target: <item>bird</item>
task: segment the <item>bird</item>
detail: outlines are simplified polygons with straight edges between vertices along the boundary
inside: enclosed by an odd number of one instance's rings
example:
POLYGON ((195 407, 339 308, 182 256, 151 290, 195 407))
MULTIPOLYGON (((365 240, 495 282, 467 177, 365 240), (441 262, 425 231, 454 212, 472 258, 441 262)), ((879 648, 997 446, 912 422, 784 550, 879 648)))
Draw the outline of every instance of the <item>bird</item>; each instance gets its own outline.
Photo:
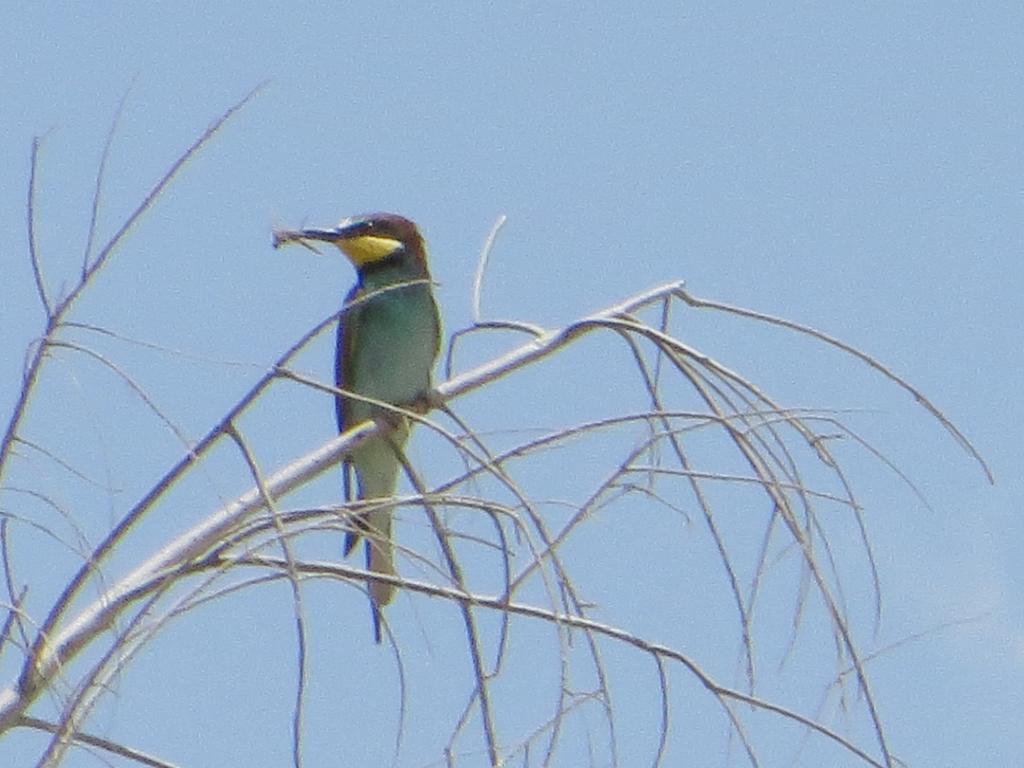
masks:
MULTIPOLYGON (((441 322, 429 270, 426 244, 415 223, 398 214, 377 212, 345 218, 336 227, 274 231, 274 248, 294 241, 312 248, 307 241, 320 241, 335 245, 355 267, 358 279, 347 295, 338 323, 336 342, 335 381, 338 390, 395 406, 422 411, 431 391, 432 371, 440 350, 441 322)), ((393 498, 404 461, 404 448, 410 436, 410 420, 395 411, 359 398, 337 394, 334 402, 339 433, 370 419, 382 422, 382 433, 364 441, 342 460, 346 501, 350 500, 350 476, 354 469, 358 499, 364 503, 393 498)), ((361 538, 365 539, 366 567, 372 573, 396 576, 392 527, 392 506, 381 502, 358 514, 346 534, 344 555, 349 556, 361 538)), ((395 585, 382 581, 371 581, 368 585, 375 641, 381 643, 381 609, 394 599, 395 585)))

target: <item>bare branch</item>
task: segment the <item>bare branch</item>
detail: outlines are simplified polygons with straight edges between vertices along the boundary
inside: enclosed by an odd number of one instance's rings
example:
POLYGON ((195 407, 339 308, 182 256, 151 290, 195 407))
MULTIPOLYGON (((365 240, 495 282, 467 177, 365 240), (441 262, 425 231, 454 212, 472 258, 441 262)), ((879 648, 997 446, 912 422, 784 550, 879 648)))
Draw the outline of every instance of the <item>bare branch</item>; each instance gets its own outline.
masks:
POLYGON ((86 245, 83 253, 80 279, 84 282, 87 278, 90 265, 90 258, 95 237, 101 197, 105 173, 111 146, 129 94, 130 87, 125 90, 117 106, 105 141, 97 171, 91 208, 86 245))
POLYGON ((815 338, 839 349, 864 362, 901 388, 908 392, 954 437, 957 442, 980 466, 990 483, 995 483, 994 475, 988 464, 970 441, 925 395, 872 356, 832 336, 820 331, 786 319, 722 303, 701 299, 690 294, 681 285, 675 292, 686 304, 699 309, 713 309, 761 321, 789 329, 815 338))
POLYGON ((301 752, 303 717, 307 672, 306 660, 307 652, 307 635, 300 580, 293 552, 277 509, 276 502, 267 489, 263 475, 259 468, 255 457, 236 426, 232 422, 229 426, 229 434, 241 451, 266 505, 270 512, 273 523, 278 533, 281 549, 287 563, 288 579, 292 591, 298 656, 295 704, 292 726, 292 755, 294 768, 301 768, 302 763, 301 752))
MULTIPOLYGON (((456 741, 476 725, 491 764, 506 762, 509 753, 499 737, 499 677, 507 666, 513 616, 551 623, 560 662, 554 712, 516 748, 539 750, 544 763, 556 762, 565 716, 593 701, 604 708, 614 762, 617 752, 611 693, 600 650, 606 638, 652 654, 659 680, 661 719, 654 764, 663 763, 669 746, 668 662, 680 663, 714 696, 753 766, 759 759, 741 716, 747 707, 774 713, 825 737, 870 766, 894 765, 864 667, 871 658, 854 644, 837 558, 823 509, 854 516, 876 588, 876 625, 881 612, 876 563, 860 506, 829 441, 841 434, 886 462, 831 412, 783 408, 747 378, 673 337, 668 326, 676 299, 696 308, 711 308, 794 330, 851 354, 915 396, 992 478, 987 466, 961 432, 915 389, 863 352, 803 325, 691 297, 680 282, 665 284, 555 330, 518 322, 482 321, 482 287, 491 252, 505 218, 493 226, 480 254, 472 291, 473 326, 453 333, 447 361, 451 371, 456 342, 469 333, 501 329, 528 334, 528 340, 508 353, 444 382, 422 402, 399 407, 360 398, 425 426, 451 448, 464 470, 431 486, 400 456, 416 495, 386 501, 397 508, 423 507, 439 547, 428 554, 394 545, 431 583, 302 560, 295 540, 348 525, 356 503, 295 510, 279 508, 281 498, 337 464, 362 439, 387 436, 387 424, 364 423, 265 477, 237 419, 277 381, 302 384, 332 397, 357 397, 288 368, 295 355, 351 307, 327 317, 281 356, 193 449, 177 429, 185 454, 109 531, 56 599, 34 639, 20 620, 21 593, 9 568, 5 526, 0 531, 11 611, 0 639, 1 650, 17 628, 27 649, 19 681, 0 693, 0 733, 7 727, 39 727, 54 733, 42 764, 55 764, 74 744, 87 744, 148 765, 167 766, 87 740, 81 724, 124 664, 170 620, 231 592, 287 578, 291 588, 298 647, 298 678, 292 721, 292 758, 299 768, 308 659, 302 588, 305 578, 335 579, 360 587, 375 580, 454 602, 461 611, 474 684, 445 752, 454 755, 456 741), (701 508, 735 604, 747 668, 747 693, 722 686, 680 650, 591 619, 595 604, 582 596, 561 551, 594 517, 628 497, 643 499, 659 510, 680 510, 686 523, 701 508), (646 410, 550 430, 500 451, 445 405, 455 398, 560 352, 577 339, 603 330, 624 339, 636 365, 646 410), (819 596, 828 613, 837 658, 851 667, 838 678, 856 676, 881 754, 880 759, 811 718, 754 695, 754 616, 762 575, 786 557, 800 562, 792 638, 797 637, 808 596, 819 596), (93 598, 83 589, 158 501, 226 435, 238 445, 255 486, 227 504, 144 559, 93 598), (522 482, 520 464, 577 438, 609 430, 641 436, 578 499, 537 500, 522 482), (716 492, 754 488, 767 522, 753 532, 749 588, 726 521, 714 505, 716 492), (89 667, 53 725, 26 717, 29 707, 82 656, 89 667), (503 578, 497 597, 475 591, 469 551, 486 554, 489 574, 503 578), (719 471, 701 459, 696 447, 708 436, 724 442, 738 470, 719 471), (580 632, 588 647, 593 677, 574 686, 580 632), (671 410, 668 387, 683 384, 697 411, 671 410), (484 610, 501 612, 496 641, 480 630, 484 610), (443 512, 474 509, 483 533, 443 512), (456 426, 424 415, 435 406, 447 412, 456 426), (476 481, 497 484, 498 498, 477 492, 476 481), (243 568, 260 572, 256 578, 229 579, 243 568), (640 312, 658 313, 651 326, 636 318, 640 312), (527 595, 550 602, 547 609, 527 603, 527 595), (836 425, 831 435, 817 434, 822 423, 836 425), (684 490, 681 501, 661 486, 684 490)), ((107 138, 97 176, 81 280, 55 308, 50 305, 35 244, 33 203, 38 143, 34 144, 29 195, 30 250, 37 292, 48 316, 47 330, 31 350, 23 385, 0 452, 0 477, 19 439, 18 428, 44 359, 58 347, 87 353, 127 382, 144 403, 170 424, 143 390, 113 361, 57 334, 76 326, 122 339, 119 334, 66 319, 71 307, 185 163, 252 97, 255 91, 228 110, 180 156, 93 258, 104 171, 123 100, 107 138)), ((384 622, 404 686, 399 639, 384 622)), ((289 232, 274 232, 275 247, 289 241, 289 232)))
MULTIPOLYGON (((112 754, 151 768, 178 768, 177 765, 160 759, 136 749, 117 743, 106 738, 79 731, 73 737, 75 742, 84 745, 101 749, 112 754)), ((29 728, 55 734, 59 731, 60 725, 36 718, 26 716, 19 719, 17 726, 29 728)))
POLYGON ((27 222, 29 254, 37 293, 49 322, 52 317, 52 310, 44 282, 36 238, 35 229, 35 203, 36 177, 38 166, 38 157, 41 140, 37 135, 33 140, 32 146, 27 205, 27 222))
POLYGON ((501 229, 507 221, 507 217, 502 213, 495 222, 485 242, 480 254, 474 280, 472 297, 473 317, 474 322, 478 324, 482 321, 481 307, 482 285, 490 255, 497 237, 501 229))
POLYGON ((176 177, 182 169, 212 138, 218 134, 223 125, 240 111, 263 90, 267 83, 261 83, 228 109, 218 118, 178 157, 131 214, 126 219, 106 244, 101 248, 96 257, 84 272, 79 283, 54 311, 57 316, 62 317, 70 308, 93 278, 108 262, 113 252, 143 215, 153 206, 159 196, 176 177))

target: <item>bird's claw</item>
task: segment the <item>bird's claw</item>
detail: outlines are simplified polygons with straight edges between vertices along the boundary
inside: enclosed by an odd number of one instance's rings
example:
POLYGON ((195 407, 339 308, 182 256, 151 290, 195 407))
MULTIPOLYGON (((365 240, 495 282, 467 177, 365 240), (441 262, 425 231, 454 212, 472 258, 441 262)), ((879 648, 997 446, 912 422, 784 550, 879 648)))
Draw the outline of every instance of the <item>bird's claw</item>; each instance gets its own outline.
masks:
POLYGON ((432 410, 440 407, 444 402, 435 389, 431 389, 422 393, 408 405, 408 410, 420 415, 424 415, 432 410))

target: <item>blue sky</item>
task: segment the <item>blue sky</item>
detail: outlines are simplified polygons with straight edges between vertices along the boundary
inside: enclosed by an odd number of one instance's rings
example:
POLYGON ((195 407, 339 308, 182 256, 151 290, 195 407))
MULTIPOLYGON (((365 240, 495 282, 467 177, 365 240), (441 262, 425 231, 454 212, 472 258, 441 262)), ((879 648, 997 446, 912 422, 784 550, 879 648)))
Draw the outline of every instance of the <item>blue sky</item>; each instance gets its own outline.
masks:
MULTIPOLYGON (((38 180, 38 243, 52 292, 73 280, 83 253, 96 166, 119 100, 126 100, 107 168, 98 232, 107 237, 176 157, 223 110, 263 80, 269 84, 183 172, 118 253, 74 318, 177 351, 170 355, 87 337, 123 365, 187 437, 199 438, 289 344, 337 307, 353 275, 343 260, 269 247, 273 226, 326 223, 364 210, 394 210, 417 220, 429 242, 447 329, 467 325, 476 256, 496 216, 508 215, 485 283, 484 314, 554 326, 671 279, 684 279, 692 293, 799 321, 862 348, 914 383, 975 442, 997 475, 995 487, 905 393, 835 352, 721 314, 677 314, 674 333, 752 379, 787 405, 854 410, 848 418, 909 474, 931 504, 927 509, 879 463, 852 449, 847 454, 877 549, 885 600, 881 631, 872 635, 869 610, 854 611, 867 651, 949 622, 972 619, 885 654, 869 670, 895 753, 911 765, 1012 765, 1020 761, 1019 715, 1024 687, 1024 584, 1019 441, 1024 227, 1024 12, 1019 4, 685 5, 663 2, 606 6, 541 3, 423 5, 367 2, 300 6, 75 4, 9 9, 0 32, 0 209, 3 213, 0 404, 7 419, 26 346, 42 327, 27 255, 24 210, 32 136, 45 134, 38 180)), ((95 731, 188 765, 284 763, 295 670, 287 589, 252 592, 174 623, 132 665, 90 722, 95 731)), ((691 525, 607 511, 572 550, 601 620, 691 651, 727 683, 736 683, 737 642, 714 609, 722 584, 706 533, 690 507, 691 525)), ((95 538, 181 455, 181 443, 123 386, 83 358, 65 354, 52 364, 25 429, 118 492, 82 494, 78 483, 36 461, 9 482, 41 477, 95 538)), ((315 676, 311 689, 308 765, 386 762, 394 744, 395 668, 389 652, 371 647, 357 590, 314 584, 308 597, 315 676)), ((605 413, 608 398, 638 397, 622 380, 620 346, 597 378, 580 361, 607 354, 597 343, 453 404, 480 429, 544 429, 563 419, 605 413)), ((467 684, 467 665, 447 663, 446 649, 462 648, 453 613, 425 598, 409 598, 392 609, 413 682, 431 693, 411 699, 399 765, 431 765, 431 735, 450 732, 467 684)), ((322 396, 294 387, 277 390, 243 422, 265 468, 273 468, 332 436, 331 406, 322 396)), ((670 757, 697 765, 743 763, 717 712, 683 671, 673 668, 670 757)), ((624 766, 651 762, 658 711, 650 659, 609 645, 624 766)), ((813 715, 823 678, 814 628, 803 650, 819 664, 812 683, 798 662, 774 673, 785 649, 794 581, 780 578, 764 599, 766 692, 813 715)), ((145 553, 247 486, 229 448, 139 530, 135 553, 145 553)), ((509 742, 551 690, 534 690, 529 645, 509 663, 509 742)), ((753 725, 765 765, 790 764, 800 735, 763 716, 753 725)), ((26 533, 15 558, 26 577, 67 564, 67 553, 26 533)), ((563 737, 562 765, 605 747, 597 710, 563 737)), ((857 604, 865 566, 852 529, 841 529, 837 545, 857 604)), ((534 469, 539 497, 561 497, 566 480, 558 464, 534 469)), ((40 738, 24 734, 0 743, 1 763, 28 760, 40 738)), ((299 367, 326 379, 332 350, 326 339, 302 356, 299 367)), ((466 366, 511 345, 507 339, 468 346, 466 366)), ((295 503, 330 504, 333 476, 295 503)), ((411 453, 434 473, 432 444, 419 435, 411 453)), ((7 492, 0 500, 6 512, 32 515, 32 506, 7 492)), ((338 557, 336 542, 326 533, 317 557, 338 557)), ((857 717, 847 724, 862 743, 872 742, 857 717)), ((68 765, 99 764, 80 752, 68 765)))

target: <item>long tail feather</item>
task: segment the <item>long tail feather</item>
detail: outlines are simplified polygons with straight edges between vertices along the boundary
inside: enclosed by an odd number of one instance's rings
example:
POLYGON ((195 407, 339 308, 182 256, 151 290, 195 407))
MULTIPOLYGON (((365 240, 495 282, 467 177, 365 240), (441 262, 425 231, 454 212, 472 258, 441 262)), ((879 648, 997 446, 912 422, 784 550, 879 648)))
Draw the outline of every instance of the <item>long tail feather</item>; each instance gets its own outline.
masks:
MULTIPOLYGON (((384 439, 371 440, 356 450, 353 461, 358 481, 360 499, 367 501, 380 500, 384 506, 359 515, 352 520, 352 528, 345 534, 345 556, 349 555, 361 537, 366 540, 366 570, 390 576, 396 575, 392 529, 393 508, 385 500, 393 497, 401 464, 397 455, 408 434, 407 429, 399 430, 384 439)), ((391 602, 395 593, 394 585, 381 582, 371 582, 369 586, 375 641, 381 642, 381 608, 391 602)))

